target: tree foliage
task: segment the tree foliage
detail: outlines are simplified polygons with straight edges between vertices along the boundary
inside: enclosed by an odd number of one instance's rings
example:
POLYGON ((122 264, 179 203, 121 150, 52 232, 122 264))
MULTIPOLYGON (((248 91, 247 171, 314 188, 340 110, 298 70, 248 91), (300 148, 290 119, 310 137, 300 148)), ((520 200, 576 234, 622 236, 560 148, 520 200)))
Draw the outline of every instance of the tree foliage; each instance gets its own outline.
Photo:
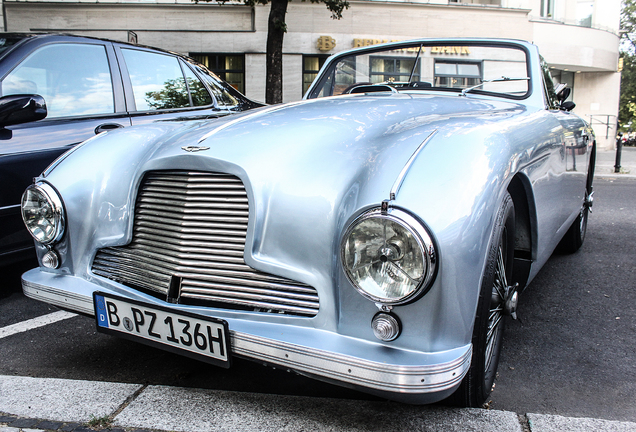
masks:
MULTIPOLYGON (((282 102, 282 51, 284 34, 287 32, 287 25, 285 17, 289 0, 240 0, 246 5, 251 6, 271 4, 270 13, 268 19, 268 33, 266 47, 266 103, 273 104, 282 102)), ((332 15, 333 20, 342 18, 342 12, 350 6, 348 0, 308 0, 312 3, 324 3, 332 15)), ((230 0, 193 0, 196 4, 200 1, 209 2, 225 3, 230 0)))
POLYGON ((636 54, 636 0, 623 0, 622 4, 620 25, 621 33, 621 48, 631 54, 636 54))
POLYGON ((621 55, 623 62, 623 68, 621 76, 621 91, 620 95, 619 124, 623 131, 636 130, 636 56, 623 51, 621 55))
POLYGON ((623 67, 621 77, 621 87, 619 117, 619 125, 623 131, 628 131, 632 129, 636 129, 636 0, 623 0, 621 14, 621 56, 623 67))

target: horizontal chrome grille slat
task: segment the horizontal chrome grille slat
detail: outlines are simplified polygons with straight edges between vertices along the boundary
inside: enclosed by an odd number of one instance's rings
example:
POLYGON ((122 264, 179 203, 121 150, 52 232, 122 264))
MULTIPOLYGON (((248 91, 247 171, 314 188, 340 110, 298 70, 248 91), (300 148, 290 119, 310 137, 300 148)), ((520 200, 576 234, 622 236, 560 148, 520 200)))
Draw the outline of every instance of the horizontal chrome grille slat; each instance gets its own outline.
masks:
POLYGON ((200 214, 207 215, 218 215, 227 217, 231 217, 235 216, 240 217, 248 217, 249 213, 248 210, 231 210, 219 209, 213 206, 209 206, 209 208, 205 208, 205 206, 198 206, 191 208, 187 208, 187 206, 176 203, 172 205, 148 204, 144 204, 143 209, 150 209, 170 211, 177 213, 187 211, 191 214, 196 215, 200 214))
POLYGON ((246 264, 243 257, 249 217, 249 205, 246 191, 239 178, 225 174, 175 171, 149 172, 142 182, 136 201, 132 242, 125 246, 111 247, 100 250, 94 260, 92 269, 95 274, 163 296, 173 296, 172 279, 179 285, 178 302, 194 301, 218 307, 239 308, 263 312, 282 313, 313 317, 319 310, 318 294, 313 287, 253 269, 246 264))
POLYGON ((151 247, 156 250, 159 249, 163 250, 173 256, 182 257, 192 255, 194 260, 198 257, 218 254, 222 254, 225 256, 240 257, 242 261, 243 253, 242 247, 236 250, 228 249, 217 249, 210 247, 203 247, 181 246, 173 244, 153 242, 153 240, 137 239, 129 245, 132 248, 136 247, 140 249, 151 247))
POLYGON ((303 296, 298 294, 291 294, 283 296, 277 291, 247 287, 242 287, 241 291, 237 291, 235 286, 222 284, 206 284, 203 288, 199 288, 200 284, 193 287, 189 286, 189 281, 184 280, 181 289, 181 295, 191 294, 224 296, 236 298, 257 298, 262 301, 269 299, 274 299, 281 304, 296 304, 311 308, 316 306, 312 301, 312 295, 307 295, 303 296))
POLYGON ((271 309, 275 311, 281 311, 294 313, 300 315, 315 315, 318 309, 310 308, 292 307, 275 303, 268 303, 263 301, 241 300, 243 299, 233 298, 217 297, 209 295, 201 295, 194 294, 187 296, 190 298, 200 300, 215 302, 235 304, 239 305, 265 309, 271 309))
POLYGON ((152 230, 153 228, 159 230, 163 229, 172 232, 187 234, 191 234, 203 236, 206 236, 210 234, 217 236, 222 236, 239 237, 244 238, 246 235, 246 230, 220 229, 211 228, 207 230, 200 226, 198 227, 192 227, 174 226, 170 224, 145 221, 139 221, 135 223, 136 227, 152 230))
POLYGON ((205 222, 214 222, 229 223, 237 225, 243 225, 247 226, 248 221, 248 217, 234 217, 229 220, 225 217, 221 216, 197 215, 170 212, 166 211, 161 211, 138 208, 136 213, 136 217, 143 218, 168 218, 186 222, 190 221, 205 222))
POLYGON ((162 245, 166 244, 184 247, 199 247, 203 248, 210 247, 218 249, 230 249, 244 251, 244 244, 237 244, 218 242, 201 242, 189 240, 190 241, 185 241, 178 238, 161 237, 161 236, 140 233, 135 240, 142 244, 142 240, 146 242, 154 243, 157 245, 162 245))

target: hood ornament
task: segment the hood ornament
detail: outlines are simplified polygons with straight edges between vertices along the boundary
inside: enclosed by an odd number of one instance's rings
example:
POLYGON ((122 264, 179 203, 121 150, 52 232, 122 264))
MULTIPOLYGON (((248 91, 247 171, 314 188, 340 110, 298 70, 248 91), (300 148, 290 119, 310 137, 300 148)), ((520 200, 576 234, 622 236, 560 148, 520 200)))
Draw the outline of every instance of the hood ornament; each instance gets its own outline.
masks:
POLYGON ((185 146, 181 148, 183 149, 182 150, 189 152, 195 152, 209 150, 210 148, 211 147, 199 146, 185 146))

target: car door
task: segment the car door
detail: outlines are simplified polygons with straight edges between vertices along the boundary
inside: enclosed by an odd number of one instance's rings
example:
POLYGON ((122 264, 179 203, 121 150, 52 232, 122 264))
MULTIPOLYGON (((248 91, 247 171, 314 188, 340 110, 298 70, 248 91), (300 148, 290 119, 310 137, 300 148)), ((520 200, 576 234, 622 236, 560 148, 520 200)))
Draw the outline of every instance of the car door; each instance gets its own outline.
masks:
POLYGON ((118 46, 117 53, 121 68, 126 96, 126 103, 133 125, 141 124, 161 120, 170 120, 207 119, 221 117, 231 113, 227 106, 219 102, 210 88, 193 70, 189 64, 177 56, 130 46, 118 46))
POLYGON ((19 94, 38 94, 44 97, 47 107, 47 117, 39 121, 7 127, 0 136, 0 237, 0 263, 6 263, 8 254, 30 249, 33 245, 33 241, 23 226, 20 214, 20 202, 23 191, 53 160, 72 147, 102 131, 130 125, 130 120, 125 109, 122 84, 112 43, 85 39, 72 39, 59 37, 39 43, 28 44, 19 51, 2 59, 2 75, 0 79, 0 96, 19 94))

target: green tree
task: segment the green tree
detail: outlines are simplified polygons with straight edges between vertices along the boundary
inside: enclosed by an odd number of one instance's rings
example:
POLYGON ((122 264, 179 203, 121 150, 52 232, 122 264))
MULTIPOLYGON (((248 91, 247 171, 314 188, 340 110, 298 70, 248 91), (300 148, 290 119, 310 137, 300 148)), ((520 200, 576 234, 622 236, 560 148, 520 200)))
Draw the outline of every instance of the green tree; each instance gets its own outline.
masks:
POLYGON ((632 128, 636 130, 636 55, 624 52, 620 54, 623 61, 623 67, 621 77, 621 86, 619 116, 619 124, 622 131, 628 131, 632 128))
POLYGON ((618 119, 620 127, 623 131, 629 131, 633 123, 636 130, 636 0, 623 0, 621 14, 621 57, 623 65, 621 77, 621 87, 619 117, 618 119))
POLYGON ((623 0, 622 4, 620 25, 621 31, 621 49, 633 55, 636 51, 636 0, 623 0))
MULTIPOLYGON (((270 13, 268 19, 268 32, 266 48, 266 103, 273 104, 282 102, 282 59, 283 39, 287 29, 287 25, 285 19, 289 0, 242 0, 244 4, 251 6, 271 4, 270 13)), ((349 2, 346 0, 309 0, 313 3, 324 3, 328 9, 332 14, 333 19, 341 19, 343 10, 349 8, 349 2)), ((224 3, 229 0, 193 0, 197 4, 199 1, 224 3)))

